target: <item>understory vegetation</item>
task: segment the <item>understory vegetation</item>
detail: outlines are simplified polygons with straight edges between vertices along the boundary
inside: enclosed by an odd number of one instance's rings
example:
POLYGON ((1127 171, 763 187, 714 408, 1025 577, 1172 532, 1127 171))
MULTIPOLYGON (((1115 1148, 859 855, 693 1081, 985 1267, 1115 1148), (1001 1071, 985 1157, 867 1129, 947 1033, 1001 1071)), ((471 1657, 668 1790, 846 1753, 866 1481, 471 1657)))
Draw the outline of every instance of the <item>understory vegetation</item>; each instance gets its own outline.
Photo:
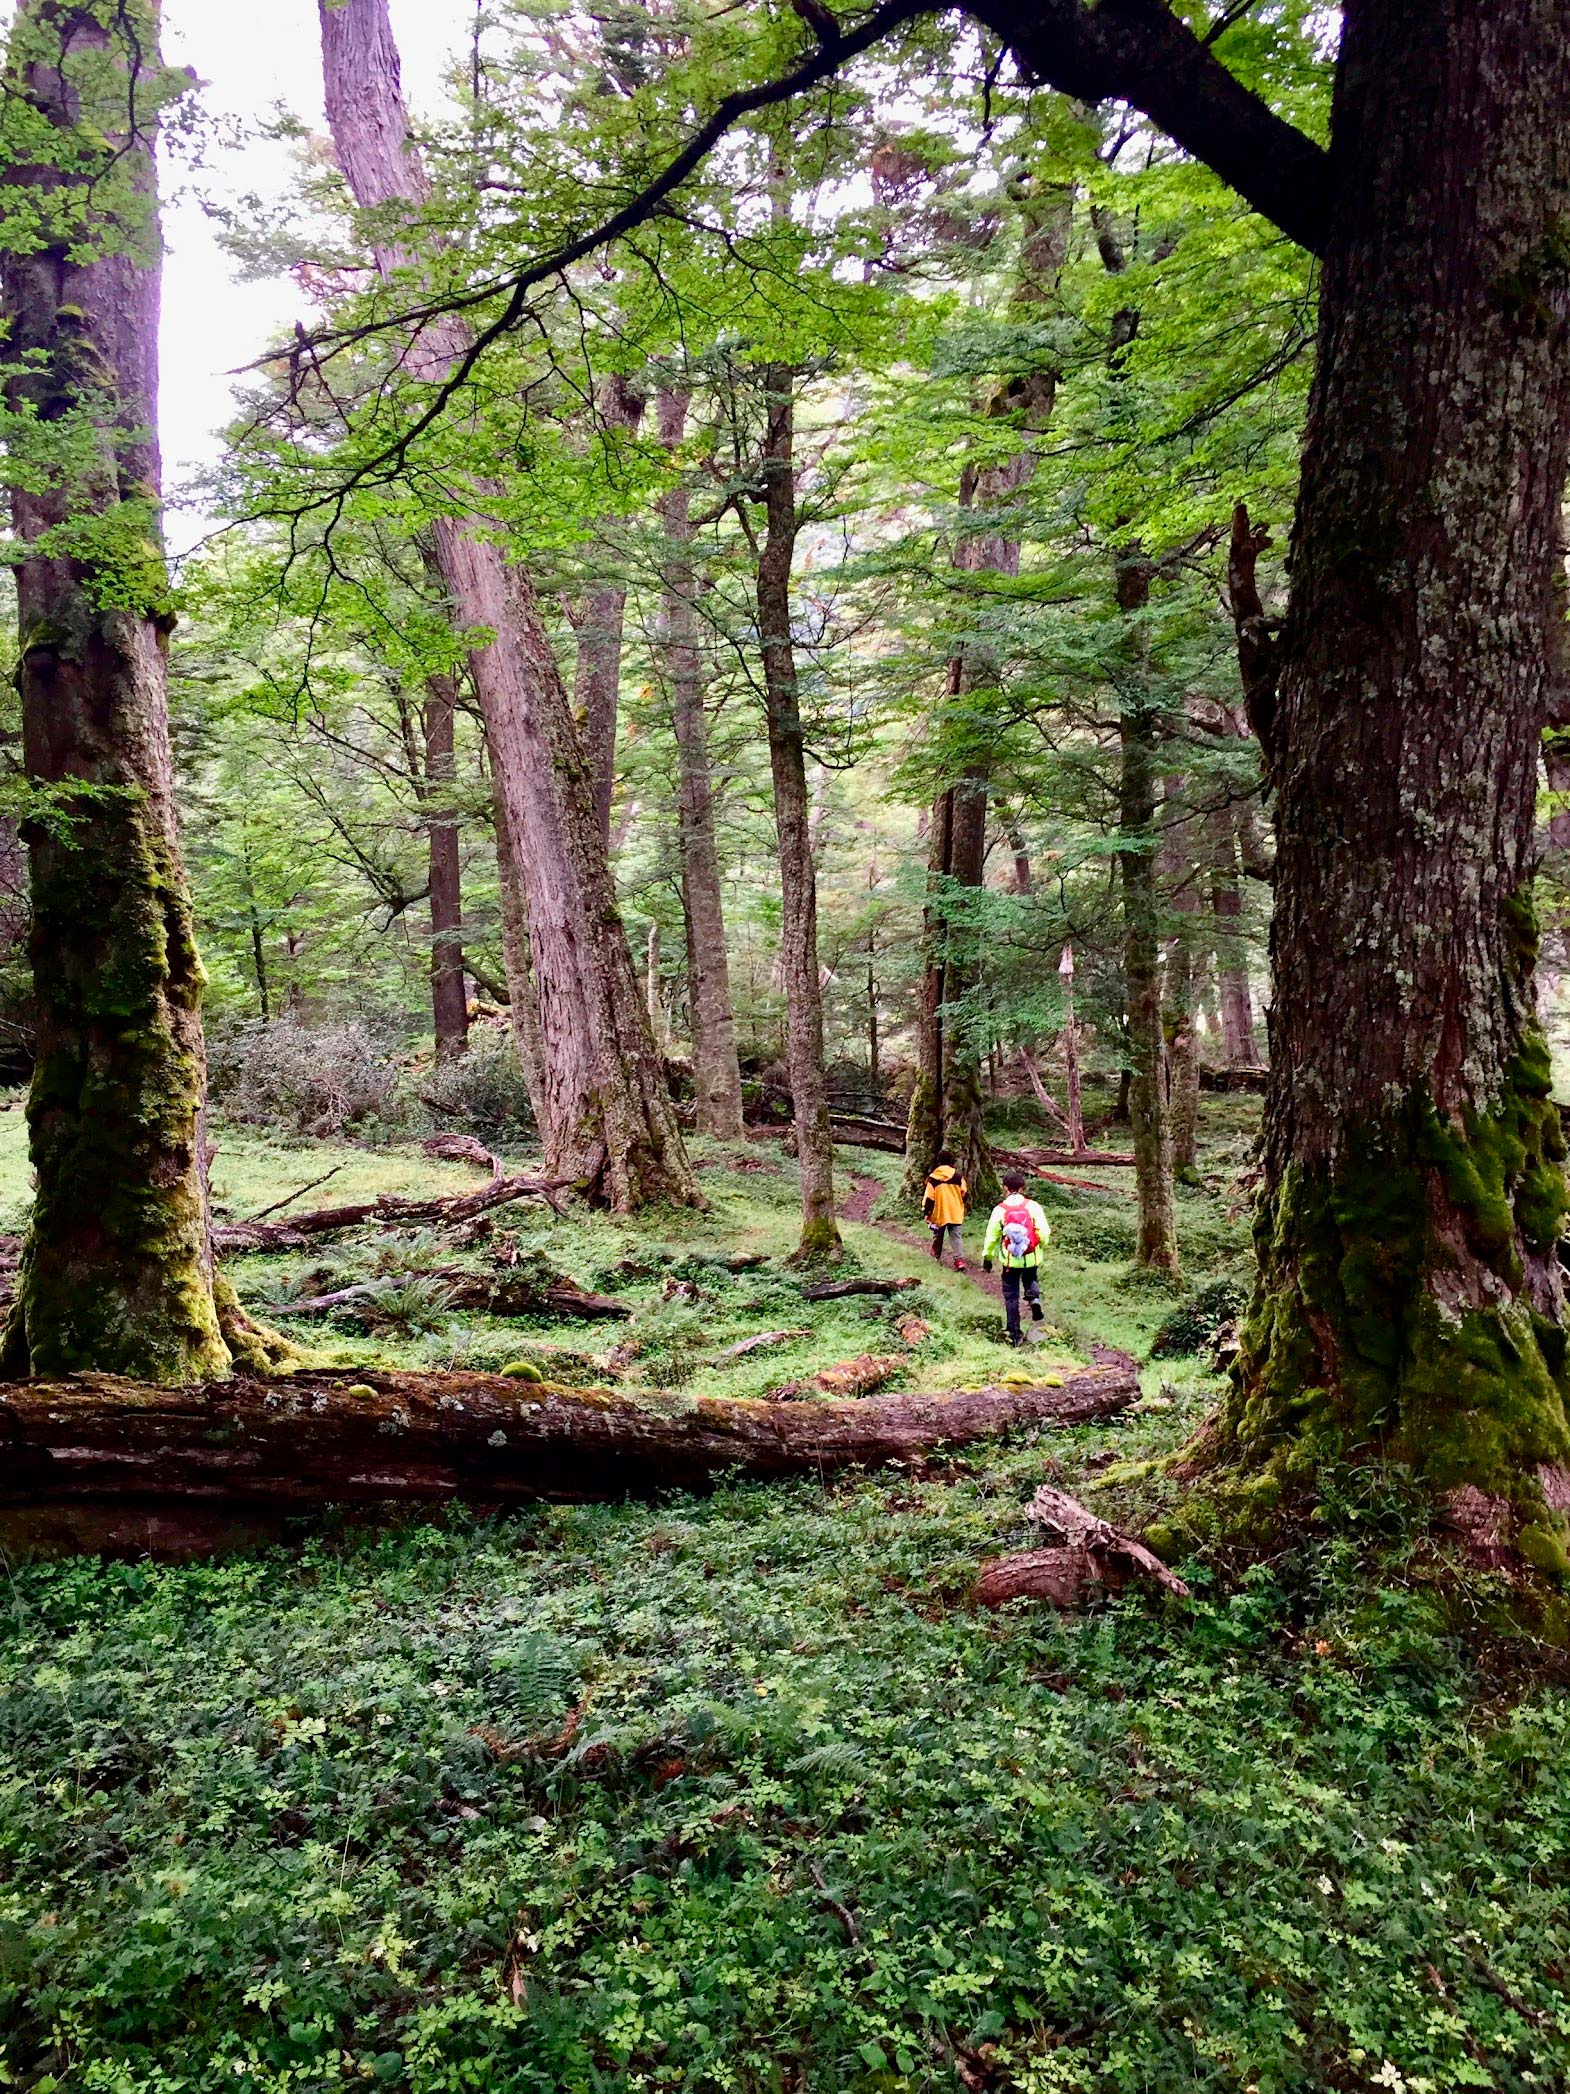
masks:
MULTIPOLYGON (((1209 1100, 1197 1182, 1178 1202, 1189 1292, 1156 1286, 1132 1264, 1132 1195, 1040 1188, 1054 1224, 1034 1374, 1110 1340, 1152 1360, 1137 1411, 1108 1425, 1026 1435, 926 1469, 484 1519, 408 1517, 377 1533, 315 1520, 288 1546, 213 1564, 14 1564, 0 1608, 0 2085, 160 2094, 237 2085, 290 2094, 349 2085, 560 2090, 1248 2089, 1554 2087, 1570 2069, 1570 1806, 1561 1780, 1566 1708, 1525 1645, 1479 1642, 1489 1581, 1440 1587, 1422 1514, 1379 1481, 1325 1510, 1332 1535, 1236 1574, 1220 1557, 1184 1565, 1192 1600, 1121 1602, 1079 1621, 1026 1603, 989 1616, 969 1604, 979 1564, 1030 1541, 1023 1506, 1048 1476, 1115 1521, 1158 1510, 1177 1490, 1144 1464, 1185 1441, 1220 1391, 1206 1349, 1247 1250, 1236 1172, 1255 1102, 1209 1100)), ((444 1310, 307 1324, 310 1344, 338 1365, 538 1365, 553 1379, 602 1379, 608 1347, 636 1340, 629 1386, 750 1396, 889 1343, 896 1312, 931 1323, 898 1383, 971 1386, 1008 1370, 997 1303, 915 1240, 894 1157, 840 1152, 878 1221, 846 1225, 849 1271, 920 1279, 892 1300, 809 1302, 783 1261, 794 1240, 795 1174, 775 1141, 697 1147, 709 1211, 617 1220, 507 1209, 518 1247, 634 1309, 621 1323, 487 1318, 444 1310), (802 1333, 780 1348, 722 1359, 738 1337, 780 1327, 802 1333)), ((218 1128, 220 1204, 243 1216, 331 1168, 344 1198, 450 1191, 476 1174, 409 1149, 300 1145, 218 1128)), ((231 1271, 252 1308, 416 1268, 431 1258, 417 1232, 366 1229, 329 1247, 237 1259, 231 1271)), ((16 1113, 0 1116, 0 1188, 21 1174, 16 1113)))

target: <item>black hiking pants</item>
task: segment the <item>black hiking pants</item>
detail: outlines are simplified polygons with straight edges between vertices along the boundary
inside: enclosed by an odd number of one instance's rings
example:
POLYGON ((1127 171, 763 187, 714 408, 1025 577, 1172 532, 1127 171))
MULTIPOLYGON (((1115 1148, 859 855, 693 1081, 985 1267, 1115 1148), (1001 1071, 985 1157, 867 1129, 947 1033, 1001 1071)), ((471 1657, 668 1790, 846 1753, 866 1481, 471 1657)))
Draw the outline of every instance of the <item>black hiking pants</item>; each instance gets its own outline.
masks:
POLYGON ((1021 1291, 1034 1308, 1040 1301, 1039 1266, 1034 1265, 1025 1267, 1003 1267, 1000 1275, 1005 1311, 1007 1333, 1012 1342, 1021 1338, 1021 1291))

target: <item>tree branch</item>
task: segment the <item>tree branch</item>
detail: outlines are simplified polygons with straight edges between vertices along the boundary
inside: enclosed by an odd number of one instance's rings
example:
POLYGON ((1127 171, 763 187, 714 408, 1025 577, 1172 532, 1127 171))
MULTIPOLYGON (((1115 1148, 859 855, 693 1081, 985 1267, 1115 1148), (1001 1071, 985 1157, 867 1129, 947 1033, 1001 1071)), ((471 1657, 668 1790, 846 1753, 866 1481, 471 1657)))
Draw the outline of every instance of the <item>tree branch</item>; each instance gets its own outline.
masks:
POLYGON ((1110 100, 1127 101, 1236 190, 1247 202, 1312 254, 1323 254, 1330 224, 1332 195, 1329 154, 1276 114, 1248 88, 1159 0, 1102 0, 1092 9, 1075 0, 965 0, 965 9, 1007 43, 1027 77, 1094 104, 1110 100))

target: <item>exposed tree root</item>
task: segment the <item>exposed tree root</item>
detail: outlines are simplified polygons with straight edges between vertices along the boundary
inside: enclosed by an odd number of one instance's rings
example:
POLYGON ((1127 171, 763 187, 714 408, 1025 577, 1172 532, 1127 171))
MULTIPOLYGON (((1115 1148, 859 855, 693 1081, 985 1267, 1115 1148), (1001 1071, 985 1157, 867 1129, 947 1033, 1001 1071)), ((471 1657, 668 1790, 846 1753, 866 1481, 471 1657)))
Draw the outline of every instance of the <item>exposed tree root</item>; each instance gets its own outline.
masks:
POLYGON ((1042 1599, 1063 1610, 1079 1607, 1098 1594, 1118 1591, 1133 1582, 1150 1582, 1177 1596, 1188 1597, 1189 1589, 1142 1543, 1112 1527, 1071 1496, 1050 1486, 1039 1488, 1026 1515, 1058 1539, 1053 1546, 1009 1556, 984 1567, 974 1593, 977 1605, 994 1609, 1016 1598, 1042 1599))
POLYGON ((160 1388, 110 1377, 0 1385, 0 1541, 10 1548, 111 1549, 179 1555, 278 1532, 285 1518, 329 1505, 358 1507, 462 1501, 493 1509, 540 1499, 587 1501, 704 1485, 729 1472, 765 1479, 919 1461, 928 1455, 1025 1426, 1082 1423, 1118 1415, 1139 1395, 1135 1364, 1124 1355, 1105 1354, 1057 1386, 1018 1386, 819 1402, 635 1396, 469 1374, 300 1372, 281 1383, 248 1376, 198 1387, 160 1388))

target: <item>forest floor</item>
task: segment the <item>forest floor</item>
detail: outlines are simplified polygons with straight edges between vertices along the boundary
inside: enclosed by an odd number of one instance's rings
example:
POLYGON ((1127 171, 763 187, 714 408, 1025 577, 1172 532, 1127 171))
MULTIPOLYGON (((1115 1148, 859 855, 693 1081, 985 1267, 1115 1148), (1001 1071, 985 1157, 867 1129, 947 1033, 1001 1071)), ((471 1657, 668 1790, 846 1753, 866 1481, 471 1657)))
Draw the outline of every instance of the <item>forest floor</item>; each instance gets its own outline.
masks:
MULTIPOLYGON (((1031 1541, 1022 1508, 1047 1475, 1113 1518, 1149 1511, 1176 1488, 1134 1469, 1188 1434, 1220 1391, 1201 1354, 1149 1360, 1157 1330, 1181 1308, 1195 1344, 1246 1269, 1250 1100, 1208 1099, 1201 1184, 1180 1195, 1185 1298, 1133 1272, 1133 1201, 1114 1170, 1100 1195, 1044 1190, 1054 1229, 1034 1366, 1117 1344, 1143 1360, 1144 1402, 1121 1420, 971 1449, 928 1473, 726 1487, 700 1498, 315 1528, 293 1545, 186 1567, 82 1560, 9 1566, 0 1619, 0 2087, 152 2094, 242 2086, 283 2094, 349 2086, 576 2094, 631 2088, 873 2094, 873 2090, 1513 2090, 1570 2084, 1570 1713, 1558 1688, 1482 1661, 1425 1581, 1421 1539, 1391 1499, 1332 1507, 1328 1537, 1241 1573, 1194 1563, 1189 1603, 1129 1599, 1077 1620, 1028 1604, 985 1615, 968 1604, 979 1564, 1031 1541)), ((857 1354, 895 1350, 899 1316, 928 1323, 891 1386, 952 1387, 994 1378, 1005 1363, 999 1305, 967 1275, 934 1268, 891 1156, 842 1151, 849 1269, 920 1282, 894 1299, 807 1303, 783 1262, 794 1236, 795 1179, 778 1143, 699 1151, 711 1209, 632 1224, 512 1207, 496 1228, 634 1313, 599 1324, 457 1315, 409 1278, 433 1257, 420 1231, 377 1230, 230 1267, 258 1311, 372 1279, 372 1325, 298 1317, 294 1326, 336 1364, 503 1366, 524 1357, 559 1379, 600 1379, 611 1351, 629 1384, 754 1396, 857 1354), (802 1334, 741 1356, 726 1349, 766 1329, 802 1334)), ((287 1143, 220 1128, 215 1197, 236 1219, 337 1168, 303 1203, 475 1186, 477 1173, 409 1150, 287 1143)), ((0 1111, 0 1227, 14 1226, 27 1197, 20 1113, 0 1111)))

